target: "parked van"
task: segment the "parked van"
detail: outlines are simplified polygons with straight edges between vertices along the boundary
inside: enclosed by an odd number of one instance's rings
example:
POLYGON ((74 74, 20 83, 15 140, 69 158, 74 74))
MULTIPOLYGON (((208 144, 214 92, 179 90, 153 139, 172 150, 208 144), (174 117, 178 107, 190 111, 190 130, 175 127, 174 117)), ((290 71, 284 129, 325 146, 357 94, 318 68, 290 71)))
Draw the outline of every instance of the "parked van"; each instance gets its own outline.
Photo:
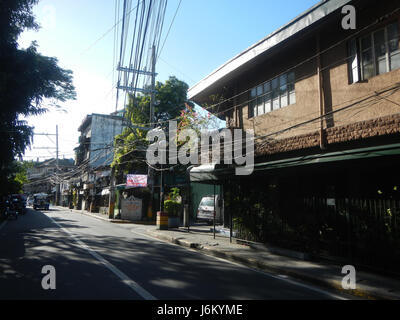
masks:
POLYGON ((197 220, 200 221, 204 221, 211 225, 212 223, 213 225, 214 217, 214 210, 215 212, 215 219, 216 223, 222 223, 223 217, 223 202, 220 196, 218 195, 215 196, 215 204, 214 201, 214 197, 213 195, 209 195, 202 198, 199 204, 197 212, 197 220))

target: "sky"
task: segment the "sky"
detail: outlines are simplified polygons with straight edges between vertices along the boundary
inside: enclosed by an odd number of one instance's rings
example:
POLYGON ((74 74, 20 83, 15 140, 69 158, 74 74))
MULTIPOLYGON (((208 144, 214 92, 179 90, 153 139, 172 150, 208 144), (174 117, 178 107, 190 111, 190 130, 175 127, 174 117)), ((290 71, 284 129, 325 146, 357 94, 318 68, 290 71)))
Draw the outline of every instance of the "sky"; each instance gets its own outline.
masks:
MULTIPOLYGON (((59 140, 59 158, 74 158, 73 149, 77 146, 79 134, 78 128, 87 114, 96 113, 108 114, 115 111, 116 103, 116 91, 113 85, 113 79, 116 75, 114 62, 115 24, 115 0, 41 0, 34 8, 34 14, 41 27, 40 31, 27 31, 20 35, 19 44, 22 49, 28 47, 32 41, 36 40, 39 46, 39 52, 43 55, 57 58, 61 68, 72 70, 78 99, 61 103, 62 111, 49 107, 49 111, 43 115, 27 118, 28 123, 35 128, 35 133, 47 133, 54 134, 58 124, 59 140)), ((157 81, 163 82, 173 75, 192 86, 230 59, 246 49, 317 3, 319 0, 182 0, 178 10, 179 0, 169 0, 161 39, 163 43, 170 25, 170 31, 156 65, 157 81), (171 26, 175 12, 176 16, 171 26)), ((35 135, 31 149, 26 150, 24 160, 42 160, 55 157, 55 136, 47 136, 35 135)))

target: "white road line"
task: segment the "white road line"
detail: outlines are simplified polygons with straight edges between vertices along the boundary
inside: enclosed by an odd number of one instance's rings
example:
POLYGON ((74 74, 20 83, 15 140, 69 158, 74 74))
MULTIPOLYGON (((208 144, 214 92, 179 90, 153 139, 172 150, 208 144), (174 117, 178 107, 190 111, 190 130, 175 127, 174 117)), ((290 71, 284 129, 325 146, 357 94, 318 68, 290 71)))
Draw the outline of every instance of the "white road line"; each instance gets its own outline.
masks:
POLYGON ((0 230, 6 225, 7 221, 8 220, 4 220, 2 224, 0 226, 0 230))
MULTIPOLYGON (((211 255, 201 251, 183 246, 166 241, 160 239, 147 234, 130 229, 130 232, 142 237, 157 241, 167 245, 178 247, 199 254, 199 253, 211 258, 221 261, 226 262, 233 265, 256 272, 265 276, 284 281, 297 286, 303 287, 308 289, 337 299, 344 300, 349 300, 346 298, 338 295, 311 285, 308 285, 291 279, 287 276, 283 277, 281 274, 277 276, 270 273, 253 268, 249 267, 245 265, 222 258, 211 255)), ((57 225, 59 224, 54 221, 57 225)), ((71 232, 67 231, 69 234, 71 232)))
POLYGON ((107 268, 122 280, 123 283, 129 286, 132 290, 138 294, 146 300, 158 300, 156 298, 143 288, 137 283, 131 279, 125 274, 95 251, 88 246, 67 229, 63 227, 58 223, 50 216, 46 215, 46 216, 62 230, 68 234, 84 249, 89 252, 92 256, 103 264, 107 268))

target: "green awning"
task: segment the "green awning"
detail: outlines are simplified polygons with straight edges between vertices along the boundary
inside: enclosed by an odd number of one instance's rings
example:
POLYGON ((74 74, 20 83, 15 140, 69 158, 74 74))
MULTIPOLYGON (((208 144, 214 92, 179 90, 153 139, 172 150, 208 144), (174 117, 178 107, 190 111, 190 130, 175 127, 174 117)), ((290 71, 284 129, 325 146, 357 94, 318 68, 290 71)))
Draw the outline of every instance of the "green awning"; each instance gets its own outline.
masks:
POLYGON ((197 182, 208 183, 212 184, 220 181, 222 177, 230 173, 234 173, 233 169, 229 168, 225 165, 217 164, 204 164, 199 166, 191 168, 189 172, 190 178, 190 182, 197 182))
POLYGON ((364 159, 383 156, 394 155, 400 155, 400 144, 393 144, 389 145, 356 149, 326 153, 322 153, 280 160, 265 162, 254 165, 254 171, 266 170, 273 169, 306 165, 342 161, 349 160, 364 159))
MULTIPOLYGON (((385 156, 396 155, 400 155, 400 144, 391 144, 382 146, 354 149, 342 151, 322 153, 297 157, 254 164, 254 171, 259 171, 308 165, 342 161, 350 160, 363 159, 385 156)), ((191 182, 215 183, 225 177, 236 174, 233 166, 227 166, 216 164, 204 164, 191 169, 189 173, 191 182)))

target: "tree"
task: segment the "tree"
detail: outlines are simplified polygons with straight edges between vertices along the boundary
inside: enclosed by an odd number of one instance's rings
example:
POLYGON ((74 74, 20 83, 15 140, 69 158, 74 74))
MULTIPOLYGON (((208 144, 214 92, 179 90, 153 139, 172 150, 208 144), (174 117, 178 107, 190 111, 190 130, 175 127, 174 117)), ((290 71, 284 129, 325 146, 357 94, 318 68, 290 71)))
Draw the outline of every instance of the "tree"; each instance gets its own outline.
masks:
MULTIPOLYGON (((147 166, 145 159, 145 154, 148 144, 146 140, 146 136, 150 126, 150 95, 144 95, 134 96, 130 95, 128 104, 126 108, 125 118, 129 121, 130 126, 124 130, 122 134, 117 136, 115 140, 115 152, 113 164, 119 171, 127 172, 131 170, 146 172, 147 166)), ((182 110, 185 110, 187 102, 187 95, 188 85, 184 82, 172 76, 165 83, 157 82, 155 88, 156 92, 155 96, 156 104, 154 110, 155 121, 157 125, 164 129, 168 128, 168 120, 174 119, 178 119, 182 110)))
POLYGON ((57 59, 40 55, 37 43, 33 42, 30 47, 24 50, 18 48, 17 40, 20 34, 26 29, 38 29, 39 25, 35 21, 32 11, 33 6, 37 4, 38 0, 0 0, 0 134, 0 142, 2 149, 0 156, 0 175, 4 177, 9 176, 11 164, 16 157, 22 157, 26 148, 30 145, 33 134, 33 128, 28 125, 26 121, 20 120, 22 116, 40 115, 48 110, 42 106, 44 99, 49 100, 51 106, 57 107, 57 101, 64 101, 75 98, 76 94, 72 81, 72 71, 59 68, 57 59))
POLYGON ((13 161, 8 167, 6 171, 2 172, 6 174, 0 177, 0 192, 4 194, 4 193, 8 193, 12 194, 21 193, 23 192, 23 184, 28 183, 27 175, 27 171, 29 168, 33 168, 34 164, 32 161, 13 161))

